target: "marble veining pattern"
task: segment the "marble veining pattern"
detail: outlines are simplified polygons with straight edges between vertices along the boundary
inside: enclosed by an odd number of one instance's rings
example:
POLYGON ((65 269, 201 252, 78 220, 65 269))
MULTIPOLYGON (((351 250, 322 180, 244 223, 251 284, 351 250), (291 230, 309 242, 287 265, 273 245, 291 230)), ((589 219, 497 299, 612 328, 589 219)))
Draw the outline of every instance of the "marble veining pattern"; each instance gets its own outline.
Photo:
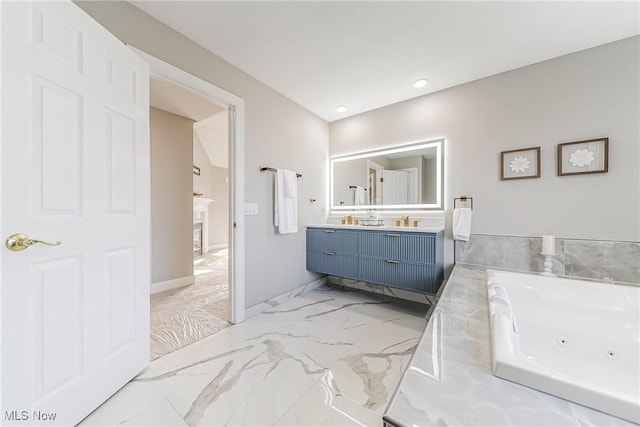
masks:
MULTIPOLYGON (((561 276, 640 284, 640 242, 599 241, 557 238, 555 248, 555 254, 552 259, 554 273, 561 276)), ((455 254, 457 263, 529 272, 540 272, 544 270, 544 258, 540 255, 542 244, 540 237, 527 237, 484 235, 472 235, 468 242, 455 241, 455 254)))
POLYGON ((335 426, 358 425, 382 425, 382 413, 395 389, 426 325, 427 305, 366 293, 323 286, 300 295, 264 313, 154 361, 139 375, 84 420, 80 426, 109 425, 156 425, 160 424, 196 426, 241 425, 318 425, 335 426), (170 421, 159 421, 160 414, 170 421))
POLYGON ((431 316, 424 333, 402 378, 395 395, 385 412, 385 420, 395 426, 626 426, 636 425, 626 421, 521 385, 495 377, 491 370, 490 336, 486 289, 486 274, 484 268, 457 264, 431 316))
POLYGON ((328 279, 324 276, 306 285, 304 285, 263 302, 255 305, 246 309, 245 317, 250 318, 274 308, 296 297, 326 284, 328 279))
POLYGON ((417 302, 430 305, 435 305, 437 298, 435 295, 422 294, 417 292, 412 292, 408 290, 370 283, 334 276, 327 276, 327 282, 332 285, 342 287, 362 290, 373 293, 417 302))

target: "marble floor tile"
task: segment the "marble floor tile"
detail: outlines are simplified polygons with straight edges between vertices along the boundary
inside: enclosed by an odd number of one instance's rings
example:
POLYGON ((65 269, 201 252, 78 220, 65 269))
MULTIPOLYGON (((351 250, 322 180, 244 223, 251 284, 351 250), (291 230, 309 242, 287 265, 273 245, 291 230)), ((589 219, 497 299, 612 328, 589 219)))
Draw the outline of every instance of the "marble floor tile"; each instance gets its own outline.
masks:
POLYGON ((118 425, 126 426, 130 426, 134 427, 144 425, 149 425, 167 427, 188 427, 184 420, 171 404, 166 400, 164 400, 131 419, 123 422, 118 425))
MULTIPOLYGON (((166 399, 173 392, 169 384, 160 384, 140 383, 133 381, 126 385, 94 411, 85 418, 79 425, 82 426, 114 426, 135 418, 166 399)), ((153 424, 143 424, 146 425, 155 425, 153 424)))
POLYGON ((414 336, 409 338, 400 336, 393 341, 397 341, 383 347, 382 342, 374 343, 363 341, 351 349, 330 368, 333 378, 333 386, 335 390, 368 409, 377 413, 381 416, 393 393, 404 371, 412 356, 419 338, 414 336))
POLYGON ((145 426, 157 425, 156 414, 163 414, 178 425, 198 426, 227 425, 381 425, 381 416, 425 327, 428 306, 363 292, 333 289, 325 286, 296 297, 271 310, 155 360, 139 375, 82 422, 82 426, 127 424, 145 426))
POLYGON ((333 385, 334 381, 332 371, 327 371, 320 381, 316 382, 277 422, 276 426, 373 426, 382 425, 380 414, 364 407, 335 389, 333 385))

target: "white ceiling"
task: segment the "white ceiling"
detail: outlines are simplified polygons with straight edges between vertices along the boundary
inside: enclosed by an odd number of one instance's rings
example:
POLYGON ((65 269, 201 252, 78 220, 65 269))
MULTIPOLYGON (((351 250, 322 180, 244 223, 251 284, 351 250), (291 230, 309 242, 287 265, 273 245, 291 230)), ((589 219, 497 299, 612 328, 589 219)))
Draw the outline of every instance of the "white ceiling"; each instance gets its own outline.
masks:
POLYGON ((228 140, 229 136, 228 131, 228 115, 226 110, 224 110, 204 120, 194 123, 194 136, 198 142, 200 142, 204 148, 210 163, 214 166, 218 166, 224 168, 228 168, 228 140))
POLYGON ((174 82, 153 76, 150 79, 150 106, 193 120, 194 137, 204 148, 211 165, 228 168, 228 121, 227 106, 218 104, 203 96, 174 82))
POLYGON ((212 116, 226 109, 227 107, 215 103, 202 95, 192 91, 173 82, 153 76, 150 79, 150 104, 152 107, 167 111, 180 116, 185 117, 197 122, 212 116))
POLYGON ((372 1, 259 1, 255 2, 237 1, 131 1, 134 5, 328 121, 338 119, 573 52, 640 34, 639 1, 497 1, 372 1), (412 82, 421 77, 428 78, 429 84, 421 89, 415 89, 412 82), (345 113, 336 113, 336 107, 343 104, 349 108, 345 113))

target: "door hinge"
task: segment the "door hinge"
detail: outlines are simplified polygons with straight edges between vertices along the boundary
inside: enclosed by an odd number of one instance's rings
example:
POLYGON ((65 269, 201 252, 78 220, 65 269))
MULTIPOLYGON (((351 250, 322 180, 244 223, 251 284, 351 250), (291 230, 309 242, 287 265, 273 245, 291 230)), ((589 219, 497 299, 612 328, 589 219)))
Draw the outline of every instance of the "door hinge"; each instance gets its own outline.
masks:
POLYGON ((380 181, 381 183, 384 182, 384 178, 380 178, 380 181))
POLYGON ((234 221, 232 225, 232 226, 235 230, 237 227, 237 223, 234 221))

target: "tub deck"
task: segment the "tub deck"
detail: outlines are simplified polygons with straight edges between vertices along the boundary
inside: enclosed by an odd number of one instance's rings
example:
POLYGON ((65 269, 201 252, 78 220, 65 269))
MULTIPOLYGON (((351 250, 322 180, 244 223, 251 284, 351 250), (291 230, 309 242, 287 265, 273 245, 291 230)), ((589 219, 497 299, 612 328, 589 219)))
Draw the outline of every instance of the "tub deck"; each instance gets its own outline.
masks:
POLYGON ((401 381, 384 414, 384 420, 388 425, 403 426, 461 425, 472 426, 630 426, 636 425, 624 420, 566 400, 497 377, 492 374, 490 335, 485 268, 459 264, 455 268, 429 321, 412 359, 404 373, 401 381))

